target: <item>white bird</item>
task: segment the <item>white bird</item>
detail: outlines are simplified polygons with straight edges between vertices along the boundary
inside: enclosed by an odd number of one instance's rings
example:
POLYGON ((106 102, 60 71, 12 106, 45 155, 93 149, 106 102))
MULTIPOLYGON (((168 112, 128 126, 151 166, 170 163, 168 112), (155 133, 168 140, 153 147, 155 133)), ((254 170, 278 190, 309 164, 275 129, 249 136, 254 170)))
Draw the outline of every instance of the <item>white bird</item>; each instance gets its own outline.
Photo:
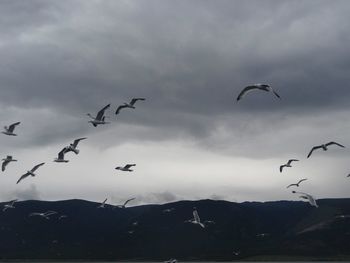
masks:
POLYGON ((60 220, 64 218, 65 218, 69 217, 66 215, 63 215, 59 216, 58 220, 60 220))
POLYGON ((102 203, 101 202, 97 208, 105 208, 106 202, 108 198, 106 198, 102 203))
POLYGON ((29 217, 35 216, 39 216, 44 218, 48 220, 50 219, 49 216, 56 214, 58 213, 54 211, 48 211, 44 213, 35 212, 30 214, 29 213, 29 217))
POLYGON ((287 188, 291 187, 292 186, 300 187, 299 186, 299 184, 302 182, 308 180, 306 178, 304 179, 302 179, 298 181, 298 183, 291 184, 286 187, 287 188))
POLYGON ((18 161, 14 159, 13 158, 13 157, 9 155, 7 155, 7 157, 1 160, 3 161, 2 166, 2 171, 5 171, 6 166, 11 162, 18 161))
POLYGON ((5 131, 2 132, 3 134, 11 136, 16 136, 18 135, 14 133, 14 130, 16 126, 20 124, 20 122, 18 122, 11 124, 9 127, 5 126, 4 127, 5 131))
POLYGON ((127 203, 133 200, 135 200, 135 198, 133 198, 126 200, 124 203, 124 204, 116 206, 119 208, 126 208, 127 203))
POLYGON ((296 159, 292 159, 288 160, 289 161, 285 164, 280 166, 280 172, 282 172, 284 167, 292 167, 291 164, 293 161, 300 161, 296 159))
POLYGON ((170 208, 162 210, 163 213, 169 213, 175 210, 175 208, 170 208))
POLYGON ((201 222, 200 218, 197 211, 195 207, 194 206, 193 215, 193 219, 191 219, 184 222, 187 222, 200 225, 203 228, 205 228, 205 225, 202 223, 201 222))
POLYGON ((96 117, 93 117, 90 113, 86 114, 93 120, 88 122, 91 123, 92 123, 93 126, 96 127, 99 125, 107 124, 110 123, 105 121, 105 115, 104 117, 105 110, 109 108, 110 106, 110 104, 108 104, 97 113, 96 117))
POLYGON ((4 205, 4 207, 2 211, 4 212, 8 209, 14 209, 15 208, 14 203, 17 202, 17 199, 10 201, 9 203, 4 205))
POLYGON ((260 90, 268 92, 272 92, 274 93, 276 97, 280 99, 280 97, 272 88, 272 87, 266 84, 255 84, 248 86, 243 89, 240 93, 237 98, 237 101, 241 100, 244 95, 249 92, 253 90, 260 90))
POLYGON ((129 169, 132 167, 137 165, 135 164, 128 164, 123 167, 119 167, 121 166, 116 167, 115 169, 119 170, 124 171, 132 172, 134 170, 129 169))
POLYGON ((116 115, 119 114, 120 110, 124 108, 130 108, 135 109, 135 106, 134 106, 137 101, 143 101, 146 99, 144 98, 134 98, 129 102, 131 103, 124 103, 124 104, 119 106, 116 111, 115 113, 116 115))
POLYGON ((318 206, 316 202, 316 199, 312 196, 306 193, 293 191, 291 192, 294 193, 301 194, 300 198, 302 198, 308 200, 308 201, 310 204, 311 205, 316 207, 317 208, 318 206))
POLYGON ((82 140, 84 140, 87 138, 85 137, 82 138, 76 139, 75 138, 74 142, 69 145, 70 146, 65 147, 65 153, 72 151, 73 152, 76 154, 79 154, 79 149, 77 149, 77 147, 78 143, 82 140))
POLYGON ((58 157, 54 159, 54 162, 65 163, 69 162, 69 160, 65 160, 64 157, 65 152, 65 148, 64 148, 58 153, 58 157))
POLYGON ((322 150, 326 151, 328 150, 328 146, 332 145, 336 145, 340 147, 344 148, 346 147, 336 142, 333 141, 325 144, 324 144, 316 146, 313 147, 309 153, 307 157, 308 158, 310 157, 314 150, 320 149, 324 149, 322 150))
POLYGON ((37 175, 33 173, 41 166, 45 164, 46 163, 41 163, 37 165, 32 168, 32 169, 28 171, 19 178, 16 184, 17 184, 22 180, 31 175, 32 177, 33 175, 33 177, 37 175))

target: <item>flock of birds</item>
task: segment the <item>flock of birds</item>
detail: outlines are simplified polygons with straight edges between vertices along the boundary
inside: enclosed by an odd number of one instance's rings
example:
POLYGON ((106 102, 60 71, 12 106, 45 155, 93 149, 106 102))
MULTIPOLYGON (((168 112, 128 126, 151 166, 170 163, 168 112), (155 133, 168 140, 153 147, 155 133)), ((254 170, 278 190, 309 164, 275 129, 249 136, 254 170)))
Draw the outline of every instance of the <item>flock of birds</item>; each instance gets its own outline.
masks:
MULTIPOLYGON (((77 154, 79 154, 78 143, 88 138, 84 137, 74 140, 71 144, 63 148, 58 154, 57 158, 54 159, 54 162, 63 163, 69 162, 70 161, 65 159, 65 155, 70 152, 77 154)), ((280 95, 269 85, 265 84, 256 84, 245 87, 240 93, 237 98, 237 102, 244 98, 249 92, 257 90, 273 93, 278 99, 281 99, 280 95)), ((106 121, 105 111, 110 108, 110 104, 105 106, 94 116, 87 114, 91 119, 89 122, 95 127, 99 125, 104 125, 110 123, 106 121)), ((202 222, 199 216, 197 209, 194 206, 193 211, 193 218, 192 218, 183 222, 198 225, 202 228, 205 228, 207 224, 215 223, 212 221, 206 221, 202 222)), ((332 141, 331 142, 315 146, 311 149, 307 156, 308 159, 317 150, 321 149, 327 151, 328 147, 334 145, 342 148, 346 147, 336 142, 332 141)), ((130 108, 131 109, 135 109, 136 102, 145 100, 145 98, 134 98, 129 102, 119 106, 114 114, 118 115, 124 109, 130 108)), ((28 170, 25 174, 21 175, 17 181, 17 184, 30 176, 36 176, 35 172, 46 163, 43 162, 36 165, 30 170, 28 170)), ((295 191, 292 191, 292 193, 301 195, 299 197, 308 201, 313 206, 318 207, 316 200, 313 196, 307 193, 295 191)), ((8 136, 16 136, 15 129, 21 122, 17 122, 5 127, 2 133, 8 136)), ((46 219, 49 219, 51 215, 58 214, 54 211, 49 211, 42 213, 37 212, 29 214, 30 217, 35 216, 39 216, 46 219)), ((6 158, 2 159, 2 171, 5 171, 6 167, 12 162, 18 162, 9 154, 6 158)), ((136 164, 125 164, 127 165, 117 167, 114 169, 126 172, 132 172, 132 167, 136 166, 136 164)), ((292 162, 298 162, 298 159, 290 159, 287 163, 283 164, 279 167, 279 171, 282 173, 285 168, 292 167, 292 162)), ((15 202, 18 200, 13 200, 4 205, 3 211, 15 208, 15 202)), ((289 184, 286 188, 295 187, 299 187, 301 183, 308 179, 304 178, 295 183, 289 184)), ((132 198, 125 201, 125 203, 114 207, 125 208, 127 204, 136 198, 132 198)), ((105 208, 107 200, 107 197, 103 202, 99 204, 97 208, 105 208)), ((175 209, 172 208, 162 211, 166 213, 172 212, 175 209)), ((233 253, 238 256, 239 252, 236 251, 233 253)), ((68 217, 65 215, 61 215, 60 218, 68 217)), ((175 258, 168 261, 176 262, 175 258)))

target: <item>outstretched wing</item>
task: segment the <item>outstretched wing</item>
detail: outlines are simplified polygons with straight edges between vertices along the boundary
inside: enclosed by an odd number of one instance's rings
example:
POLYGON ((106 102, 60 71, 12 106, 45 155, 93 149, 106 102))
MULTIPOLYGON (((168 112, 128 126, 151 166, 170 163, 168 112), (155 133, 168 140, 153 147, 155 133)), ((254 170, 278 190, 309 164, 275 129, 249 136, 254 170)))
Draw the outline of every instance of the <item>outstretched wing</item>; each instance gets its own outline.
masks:
POLYGON ((41 163, 35 166, 31 169, 31 172, 35 172, 39 167, 45 164, 44 162, 42 163, 41 163))
POLYGON ((58 154, 58 159, 62 159, 63 160, 64 159, 64 155, 66 151, 66 148, 63 148, 58 154))
POLYGON ((23 174, 21 177, 20 177, 16 183, 17 184, 22 180, 29 176, 31 174, 28 173, 23 174))
POLYGON ((10 161, 5 160, 4 162, 3 160, 2 167, 2 171, 5 171, 5 169, 7 165, 9 162, 10 161))
POLYGON ((194 209, 193 214, 194 220, 199 223, 200 223, 200 218, 196 209, 195 211, 194 209))
POLYGON ((82 137, 84 138, 75 139, 73 143, 73 146, 74 148, 77 147, 78 143, 82 140, 86 139, 86 137, 82 137))
POLYGON ((97 120, 101 120, 104 114, 105 110, 109 108, 110 106, 110 104, 107 105, 98 112, 96 118, 97 120))
POLYGON ((101 204, 101 205, 105 204, 108 198, 106 198, 101 204))
POLYGON ((308 180, 306 178, 304 179, 299 180, 298 184, 297 182, 298 186, 301 182, 308 180))
POLYGON ((58 214, 57 213, 56 211, 48 211, 44 213, 44 216, 49 216, 54 214, 58 214))
POLYGON ((292 186, 296 186, 298 184, 291 184, 286 187, 287 188, 288 188, 292 186))
POLYGON ((136 164, 128 164, 123 167, 126 169, 128 169, 134 166, 136 166, 136 164))
POLYGON ((119 113, 121 109, 129 107, 126 105, 120 105, 117 109, 115 113, 116 115, 119 114, 119 113))
POLYGON ((332 142, 327 143, 326 146, 332 145, 336 145, 340 147, 344 148, 346 147, 336 142, 332 141, 332 142))
POLYGON ((295 161, 300 161, 296 159, 291 159, 288 161, 288 165, 292 164, 291 163, 295 161))
POLYGON ((280 168, 280 172, 284 171, 283 170, 283 168, 287 165, 281 165, 280 168))
POLYGON ((126 200, 123 206, 126 206, 127 203, 135 199, 136 198, 130 198, 132 199, 128 199, 127 202, 126 200))
POLYGON ((240 93, 237 98, 237 101, 241 100, 242 97, 248 92, 255 89, 259 89, 254 85, 250 86, 248 86, 243 89, 240 93))
POLYGON ((308 159, 310 157, 314 150, 316 150, 322 148, 322 146, 314 146, 309 153, 307 157, 308 159))
POLYGON ((130 105, 132 105, 133 106, 138 100, 143 101, 146 99, 144 98, 134 98, 130 101, 130 105))
POLYGON ((11 124, 8 129, 10 131, 8 132, 13 132, 16 126, 20 124, 20 122, 16 122, 16 123, 11 124))
POLYGON ((280 95, 272 88, 270 87, 271 90, 277 98, 281 99, 280 95))

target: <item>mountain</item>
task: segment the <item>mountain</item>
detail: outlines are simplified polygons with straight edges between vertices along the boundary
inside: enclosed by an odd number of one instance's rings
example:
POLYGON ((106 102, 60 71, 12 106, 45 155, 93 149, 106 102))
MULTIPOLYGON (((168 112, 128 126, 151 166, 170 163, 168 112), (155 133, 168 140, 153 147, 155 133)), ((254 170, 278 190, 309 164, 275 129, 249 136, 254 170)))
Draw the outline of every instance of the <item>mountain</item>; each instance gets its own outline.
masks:
POLYGON ((235 203, 224 201, 205 200, 195 201, 182 201, 160 205, 146 205, 122 209, 108 205, 104 208, 97 208, 97 203, 81 200, 70 200, 50 202, 46 201, 26 201, 15 203, 16 208, 0 212, 0 260, 123 260, 145 261, 150 260, 166 260, 170 258, 181 260, 280 260, 318 260, 327 259, 350 260, 350 216, 350 199, 318 199, 319 208, 312 207, 307 203, 299 201, 253 202, 235 203), (204 229, 197 225, 183 222, 192 218, 192 211, 195 206, 202 221, 209 221, 204 229), (51 215, 49 220, 36 216, 28 217, 31 212, 44 212, 50 210, 57 211, 59 214, 51 215), (239 255, 234 255, 233 251, 240 251, 239 255), (67 217, 59 219, 60 215, 67 215, 67 217))

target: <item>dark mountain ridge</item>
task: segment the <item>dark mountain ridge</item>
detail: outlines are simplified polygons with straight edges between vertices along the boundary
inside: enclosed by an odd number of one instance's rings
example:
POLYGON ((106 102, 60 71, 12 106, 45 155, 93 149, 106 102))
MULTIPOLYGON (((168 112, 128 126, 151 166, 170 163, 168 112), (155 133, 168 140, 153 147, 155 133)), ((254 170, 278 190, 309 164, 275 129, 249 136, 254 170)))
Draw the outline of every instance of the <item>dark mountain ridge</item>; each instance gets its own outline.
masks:
POLYGON ((122 209, 108 205, 104 208, 97 208, 98 203, 75 199, 60 201, 23 201, 14 204, 16 208, 0 212, 0 260, 45 260, 165 260, 171 258, 182 260, 234 260, 265 259, 271 257, 282 259, 350 259, 350 199, 318 199, 319 208, 312 207, 308 203, 299 201, 251 202, 237 203, 216 200, 182 201, 160 205, 144 205, 122 209), (197 209, 202 222, 208 221, 204 229, 197 225, 183 222, 192 218, 193 206, 197 209), (28 217, 31 212, 45 212, 51 210, 59 212, 48 219, 37 216, 28 217), (234 255, 234 251, 239 251, 239 255, 234 255), (59 219, 62 214, 67 216, 59 219))

